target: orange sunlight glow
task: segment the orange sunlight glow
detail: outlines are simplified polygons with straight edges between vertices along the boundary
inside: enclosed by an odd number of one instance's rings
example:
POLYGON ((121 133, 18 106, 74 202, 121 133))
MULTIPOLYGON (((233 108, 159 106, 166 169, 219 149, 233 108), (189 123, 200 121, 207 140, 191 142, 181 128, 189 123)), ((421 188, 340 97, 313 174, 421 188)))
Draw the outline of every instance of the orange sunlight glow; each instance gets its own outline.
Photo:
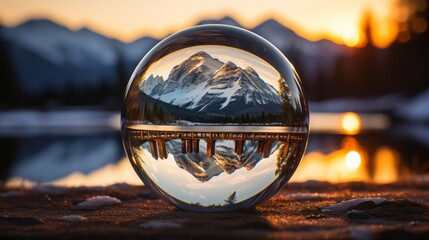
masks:
POLYGON ((382 147, 377 150, 375 157, 375 161, 373 181, 379 183, 390 183, 394 182, 398 180, 398 174, 399 154, 394 150, 388 147, 382 147))
MULTIPOLYGON (((344 138, 340 148, 332 152, 326 154, 316 151, 310 152, 305 155, 291 179, 290 182, 301 182, 310 180, 327 181, 334 183, 353 181, 364 181, 378 183, 390 183, 399 180, 400 172, 398 171, 399 167, 399 154, 394 150, 388 147, 381 147, 377 149, 375 154, 370 160, 367 152, 363 149, 355 138, 350 136, 344 138)), ((87 174, 78 173, 76 172, 49 183, 58 186, 73 187, 82 186, 105 186, 118 183, 125 183, 133 185, 142 185, 141 181, 131 166, 127 158, 123 158, 119 162, 110 164, 87 174)), ((6 183, 6 187, 11 188, 29 188, 37 186, 36 182, 29 181, 18 177, 10 178, 6 183)))
POLYGON ((348 151, 345 149, 340 149, 326 155, 319 152, 312 152, 304 156, 297 170, 290 181, 297 182, 310 180, 328 181, 333 183, 353 181, 366 181, 370 180, 366 166, 366 159, 359 151, 348 151), (351 168, 347 163, 351 160, 351 168))
MULTIPOLYGON (((71 29, 79 29, 83 27, 87 27, 107 36, 117 38, 123 41, 129 42, 146 35, 158 38, 162 38, 172 33, 192 26, 203 19, 219 19, 229 15, 246 28, 253 28, 260 24, 268 19, 273 19, 290 28, 302 37, 315 41, 326 38, 338 44, 345 44, 349 46, 359 46, 363 40, 362 34, 355 29, 360 29, 363 13, 370 11, 374 16, 373 20, 374 30, 374 42, 379 47, 386 47, 396 38, 397 30, 393 21, 393 10, 396 0, 365 0, 355 1, 333 0, 306 0, 296 1, 270 0, 265 5, 255 0, 242 0, 230 1, 226 0, 204 1, 182 0, 183 1, 153 0, 142 1, 138 0, 125 0, 121 1, 111 0, 66 0, 62 1, 52 0, 37 1, 29 0, 18 0, 10 1, 0 0, 2 8, 0 9, 1 23, 11 27, 32 18, 47 18, 55 21, 71 29), (353 30, 344 32, 344 26, 353 30)), ((427 26, 421 21, 417 21, 414 28, 419 32, 427 26)))
POLYGON ((357 46, 360 41, 360 37, 357 32, 348 31, 350 32, 345 32, 343 35, 343 40, 346 45, 350 47, 354 47, 357 46))
POLYGON ((362 150, 357 140, 352 137, 346 137, 342 142, 341 148, 326 155, 317 151, 306 154, 302 160, 297 170, 290 181, 305 181, 310 179, 314 180, 327 181, 334 183, 352 181, 369 181, 371 180, 369 175, 367 166, 368 158, 366 153, 362 150))
POLYGON ((343 129, 345 133, 352 135, 356 134, 360 131, 361 125, 361 121, 359 116, 355 113, 348 112, 343 115, 341 123, 342 129, 343 129))
POLYGON ((348 169, 354 170, 358 168, 361 164, 361 156, 358 152, 353 150, 353 151, 348 152, 345 157, 345 163, 348 169))

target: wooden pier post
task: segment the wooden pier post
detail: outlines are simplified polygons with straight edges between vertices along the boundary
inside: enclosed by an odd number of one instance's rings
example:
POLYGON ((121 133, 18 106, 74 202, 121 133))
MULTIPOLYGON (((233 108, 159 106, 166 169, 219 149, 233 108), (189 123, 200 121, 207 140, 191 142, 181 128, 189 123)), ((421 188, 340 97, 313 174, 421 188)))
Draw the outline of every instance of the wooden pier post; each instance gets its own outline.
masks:
POLYGON ((193 149, 193 153, 199 153, 199 141, 198 139, 194 139, 193 141, 192 139, 193 146, 192 151, 193 149))
POLYGON ((154 158, 157 160, 158 160, 158 154, 157 145, 155 141, 153 140, 149 140, 150 150, 153 157, 154 158))
POLYGON ((243 153, 244 141, 242 140, 235 140, 235 153, 238 155, 242 155, 243 153))
POLYGON ((216 140, 207 139, 206 141, 207 143, 207 155, 211 157, 215 154, 215 142, 216 140))
POLYGON ((273 141, 266 141, 263 148, 263 157, 266 158, 270 156, 272 144, 273 144, 273 141))
POLYGON ((192 140, 190 139, 186 139, 186 153, 192 153, 192 140))
POLYGON ((186 154, 186 141, 183 139, 181 139, 181 150, 182 154, 186 154))
POLYGON ((159 153, 159 157, 162 159, 167 159, 168 155, 166 148, 165 141, 166 140, 161 139, 157 139, 155 140, 156 142, 159 153))

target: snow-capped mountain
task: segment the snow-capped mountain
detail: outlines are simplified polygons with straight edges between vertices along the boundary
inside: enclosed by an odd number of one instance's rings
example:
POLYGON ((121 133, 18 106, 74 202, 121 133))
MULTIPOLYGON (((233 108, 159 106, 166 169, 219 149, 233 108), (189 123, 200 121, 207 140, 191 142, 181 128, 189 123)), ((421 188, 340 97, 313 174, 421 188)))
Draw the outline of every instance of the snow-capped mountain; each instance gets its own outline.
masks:
POLYGON ((184 108, 201 112, 212 112, 222 110, 240 109, 264 105, 280 105, 282 102, 275 88, 261 79, 256 71, 249 66, 244 69, 229 61, 225 63, 211 56, 205 52, 201 51, 194 54, 172 69, 168 77, 165 81, 162 77, 150 75, 146 80, 142 82, 141 87, 145 94, 169 104, 175 105, 184 108))
POLYGON ((104 36, 85 28, 78 30, 72 30, 51 21, 42 19, 31 20, 12 28, 0 27, 0 38, 7 46, 10 61, 20 85, 24 93, 33 96, 41 94, 48 89, 60 93, 72 88, 78 90, 97 87, 104 83, 112 86, 117 80, 119 67, 125 68, 123 71, 130 76, 137 63, 152 46, 159 41, 150 37, 142 38, 128 44, 104 36))
POLYGON ((89 87, 94 87, 104 81, 114 81, 116 73, 117 52, 114 47, 120 42, 110 39, 86 29, 82 29, 77 31, 72 31, 62 26, 47 20, 32 20, 11 29, 4 28, 1 32, 1 37, 8 42, 11 61, 20 84, 25 92, 30 95, 38 95, 48 88, 56 92, 60 92, 70 86, 78 88, 82 86, 89 87))
MULTIPOLYGON (((333 69, 336 59, 341 56, 345 55, 349 53, 347 47, 336 44, 328 40, 323 39, 318 41, 310 41, 302 37, 287 27, 283 25, 274 19, 268 19, 255 27, 255 28, 249 30, 261 36, 269 41, 285 54, 293 64, 301 64, 305 72, 300 72, 302 79, 312 80, 318 72, 322 71, 327 73, 333 69)), ((204 20, 198 23, 198 25, 209 24, 224 24, 233 26, 242 27, 237 21, 229 17, 225 17, 217 20, 204 20)))
MULTIPOLYGON (((131 43, 126 43, 109 38, 85 28, 74 31, 49 20, 35 19, 26 22, 14 27, 8 27, 0 26, 0 41, 8 51, 6 60, 9 61, 23 94, 37 96, 50 91, 61 94, 71 88, 78 90, 98 87, 105 82, 112 87, 120 74, 129 77, 140 60, 159 40, 151 37, 143 37, 131 43)), ((298 56, 303 69, 302 75, 331 70, 332 62, 338 57, 347 53, 346 48, 327 41, 311 42, 299 36, 289 29, 274 20, 268 20, 252 30, 274 44, 289 57, 298 56)), ((219 23, 240 26, 234 19, 228 17, 218 20, 204 20, 198 24, 219 23)), ((302 78, 311 81, 311 76, 302 78)), ((214 66, 204 65, 210 68, 214 66)))

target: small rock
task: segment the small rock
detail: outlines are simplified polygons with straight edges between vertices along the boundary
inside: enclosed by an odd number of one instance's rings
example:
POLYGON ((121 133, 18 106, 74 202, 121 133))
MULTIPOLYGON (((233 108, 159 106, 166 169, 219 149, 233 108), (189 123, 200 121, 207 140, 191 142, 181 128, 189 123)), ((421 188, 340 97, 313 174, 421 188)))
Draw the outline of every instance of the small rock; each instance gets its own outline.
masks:
POLYGON ((330 206, 328 206, 322 209, 322 212, 326 213, 335 214, 343 214, 351 210, 362 210, 375 208, 375 207, 384 202, 387 201, 385 198, 377 197, 375 198, 359 198, 347 200, 345 200, 330 206))
POLYGON ((103 196, 97 196, 86 199, 86 200, 79 203, 74 207, 74 209, 79 210, 92 210, 104 207, 121 203, 121 202, 122 201, 117 198, 105 195, 101 195, 103 196))
POLYGON ((78 215, 68 215, 64 216, 57 218, 64 221, 73 222, 78 222, 87 220, 86 217, 85 217, 78 215))

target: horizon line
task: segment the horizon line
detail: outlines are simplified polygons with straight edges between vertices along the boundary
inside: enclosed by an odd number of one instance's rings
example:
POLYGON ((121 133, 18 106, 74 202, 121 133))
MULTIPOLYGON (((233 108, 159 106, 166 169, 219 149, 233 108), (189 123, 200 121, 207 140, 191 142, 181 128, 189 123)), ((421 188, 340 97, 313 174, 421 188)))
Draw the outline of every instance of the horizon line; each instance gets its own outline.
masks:
MULTIPOLYGON (((174 30, 160 38, 155 36, 157 34, 141 34, 131 40, 126 40, 119 38, 113 34, 105 34, 101 32, 103 31, 96 30, 92 27, 87 25, 83 25, 77 28, 70 27, 66 24, 61 23, 61 21, 47 17, 34 17, 25 19, 17 23, 11 24, 6 24, 0 20, 0 26, 12 29, 19 27, 29 22, 34 21, 47 21, 73 32, 78 32, 82 30, 87 29, 92 32, 107 38, 122 42, 123 43, 130 44, 144 38, 151 38, 160 41, 169 36, 175 33, 174 30)), ((256 25, 252 28, 248 28, 243 26, 237 19, 228 15, 224 15, 223 17, 217 18, 203 18, 199 20, 195 21, 195 23, 189 27, 183 28, 177 32, 196 26, 200 25, 201 22, 206 21, 222 21, 226 19, 230 19, 237 23, 239 27, 251 31, 265 23, 269 21, 274 21, 295 34, 299 37, 305 40, 315 43, 319 42, 326 41, 330 42, 336 45, 345 47, 350 48, 354 48, 348 46, 344 43, 339 43, 325 36, 316 40, 308 38, 300 34, 294 29, 289 26, 284 24, 280 21, 274 17, 268 17, 261 21, 256 25)), ((237 27, 238 26, 226 24, 225 25, 237 27)), ((386 48, 382 47, 376 46, 380 48, 386 48)), ((387 47, 391 45, 390 43, 387 47)))

